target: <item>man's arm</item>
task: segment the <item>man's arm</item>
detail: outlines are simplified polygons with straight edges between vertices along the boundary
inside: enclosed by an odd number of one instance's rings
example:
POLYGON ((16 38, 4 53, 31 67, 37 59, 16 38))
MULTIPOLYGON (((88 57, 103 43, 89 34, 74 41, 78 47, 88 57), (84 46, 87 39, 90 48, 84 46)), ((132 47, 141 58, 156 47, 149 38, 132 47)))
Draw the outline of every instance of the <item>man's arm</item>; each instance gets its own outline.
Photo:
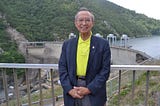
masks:
POLYGON ((66 55, 67 55, 66 52, 66 45, 67 45, 65 41, 62 47, 62 50, 61 55, 59 61, 59 75, 61 83, 62 86, 65 93, 68 93, 72 88, 73 90, 73 87, 70 82, 68 74, 67 64, 66 55))
POLYGON ((102 67, 99 72, 93 80, 92 82, 87 85, 87 88, 92 92, 90 93, 94 94, 99 90, 100 90, 103 85, 104 87, 104 85, 108 79, 110 74, 110 64, 111 54, 109 45, 107 41, 106 40, 104 47, 103 51, 104 51, 102 55, 102 65, 101 63, 102 67))

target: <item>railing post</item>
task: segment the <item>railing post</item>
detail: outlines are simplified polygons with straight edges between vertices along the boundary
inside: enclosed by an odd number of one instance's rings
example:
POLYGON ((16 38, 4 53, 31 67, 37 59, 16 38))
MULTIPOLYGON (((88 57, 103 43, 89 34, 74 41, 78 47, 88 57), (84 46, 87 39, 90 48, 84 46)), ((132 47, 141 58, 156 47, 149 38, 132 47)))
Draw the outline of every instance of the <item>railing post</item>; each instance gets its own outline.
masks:
POLYGON ((113 85, 111 80, 109 84, 110 84, 110 89, 109 87, 110 93, 110 97, 112 95, 113 91, 113 85))
POLYGON ((41 69, 38 69, 38 73, 39 81, 40 95, 40 106, 43 106, 43 99, 42 91, 42 87, 41 83, 42 85, 41 73, 41 69))
MULTIPOLYGON (((108 81, 111 83, 108 84, 110 84, 109 88, 110 86, 109 91, 110 89, 110 93, 109 97, 111 97, 113 94, 113 89, 114 89, 112 81, 108 81)), ((107 102, 109 103, 109 99, 107 102)))
POLYGON ((53 103, 53 106, 55 106, 55 102, 54 91, 54 84, 53 73, 53 69, 49 70, 51 71, 51 80, 52 92, 52 97, 53 101, 52 99, 53 103))
POLYGON ((145 106, 147 106, 148 100, 148 96, 149 84, 149 73, 150 71, 148 69, 146 76, 146 95, 145 102, 145 106))
POLYGON ((6 73, 6 69, 3 69, 2 72, 3 80, 3 84, 5 93, 6 105, 7 106, 9 106, 9 102, 8 91, 7 84, 8 86, 7 82, 6 73))
POLYGON ((25 69, 26 82, 27 86, 27 90, 28 98, 28 102, 29 106, 31 106, 31 96, 30 83, 28 76, 28 69, 25 69))
POLYGON ((120 101, 121 97, 120 97, 121 85, 121 70, 119 70, 119 81, 118 94, 119 97, 118 100, 119 98, 118 102, 118 106, 120 106, 120 101))
POLYGON ((14 81, 15 85, 15 89, 17 102, 17 106, 20 106, 19 94, 18 83, 17 75, 15 69, 13 69, 14 81))
POLYGON ((135 87, 135 70, 133 70, 133 74, 132 87, 132 95, 131 100, 132 98, 132 106, 133 106, 134 101, 133 103, 134 99, 134 95, 135 87))

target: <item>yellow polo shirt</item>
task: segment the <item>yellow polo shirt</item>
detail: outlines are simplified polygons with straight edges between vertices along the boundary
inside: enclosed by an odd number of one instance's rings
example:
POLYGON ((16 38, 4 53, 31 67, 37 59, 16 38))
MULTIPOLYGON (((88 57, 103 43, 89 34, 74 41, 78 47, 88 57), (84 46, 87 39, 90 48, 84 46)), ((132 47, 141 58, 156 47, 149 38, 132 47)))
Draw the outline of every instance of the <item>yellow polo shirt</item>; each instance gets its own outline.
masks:
POLYGON ((85 76, 86 75, 86 71, 88 62, 90 47, 90 43, 91 35, 93 33, 91 33, 89 38, 88 39, 84 41, 84 39, 83 41, 80 35, 78 41, 77 56, 77 76, 85 76))

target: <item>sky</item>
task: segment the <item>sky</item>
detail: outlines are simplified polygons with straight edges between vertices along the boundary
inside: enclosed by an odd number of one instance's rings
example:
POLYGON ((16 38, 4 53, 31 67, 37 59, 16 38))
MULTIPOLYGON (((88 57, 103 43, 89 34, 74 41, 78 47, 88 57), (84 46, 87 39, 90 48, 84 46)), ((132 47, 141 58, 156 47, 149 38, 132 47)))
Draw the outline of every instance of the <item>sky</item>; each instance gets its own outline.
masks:
POLYGON ((136 11, 136 13, 141 13, 147 15, 147 16, 155 19, 159 19, 160 21, 160 12, 159 14, 160 6, 160 0, 107 0, 121 6, 126 8, 132 10, 136 11))

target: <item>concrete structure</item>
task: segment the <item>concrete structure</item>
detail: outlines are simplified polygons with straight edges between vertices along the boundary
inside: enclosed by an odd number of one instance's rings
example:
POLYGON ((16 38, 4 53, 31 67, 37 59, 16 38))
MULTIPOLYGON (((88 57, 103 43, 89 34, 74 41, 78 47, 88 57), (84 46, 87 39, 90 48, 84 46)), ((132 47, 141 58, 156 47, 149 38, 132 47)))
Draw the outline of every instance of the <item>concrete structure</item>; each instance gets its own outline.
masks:
POLYGON ((143 52, 141 52, 136 50, 120 47, 112 46, 111 48, 111 52, 112 64, 121 65, 125 65, 123 64, 130 65, 128 64, 132 65, 130 64, 134 65, 139 64, 144 61, 150 58, 151 58, 151 57, 143 52))
MULTIPOLYGON (((34 60, 36 59, 38 60, 34 62, 39 63, 58 63, 58 60, 60 56, 62 46, 62 42, 26 42, 25 44, 23 41, 23 45, 26 45, 23 47, 26 47, 26 52, 25 54, 27 58, 29 61, 30 63, 31 61, 29 60, 34 60), (38 45, 36 44, 38 43, 38 45)), ((34 63, 33 61, 32 63, 34 63)))
MULTIPOLYGON (((62 42, 42 42, 40 43, 44 43, 39 46, 35 44, 31 44, 33 45, 32 47, 29 43, 31 42, 27 42, 27 45, 30 45, 26 47, 27 52, 25 53, 28 55, 28 59, 32 57, 34 57, 41 60, 41 62, 36 61, 38 62, 36 63, 58 63, 58 60, 60 56, 62 46, 62 42)), ((151 57, 146 54, 142 52, 136 50, 120 47, 112 46, 111 49, 112 60, 112 64, 140 64, 138 63, 142 62, 147 59, 151 57)), ((33 43, 32 41, 31 43, 33 43)), ((35 43, 37 43, 36 41, 35 43)))
POLYGON ((120 41, 121 39, 121 43, 122 47, 126 47, 125 48, 127 47, 127 43, 129 39, 128 35, 124 34, 122 34, 120 41))
POLYGON ((116 36, 113 34, 108 34, 107 39, 110 45, 115 45, 117 40, 116 36))
POLYGON ((97 33, 93 36, 102 37, 104 37, 99 33, 97 33))
POLYGON ((73 33, 70 33, 69 35, 69 39, 76 37, 77 36, 73 33))

